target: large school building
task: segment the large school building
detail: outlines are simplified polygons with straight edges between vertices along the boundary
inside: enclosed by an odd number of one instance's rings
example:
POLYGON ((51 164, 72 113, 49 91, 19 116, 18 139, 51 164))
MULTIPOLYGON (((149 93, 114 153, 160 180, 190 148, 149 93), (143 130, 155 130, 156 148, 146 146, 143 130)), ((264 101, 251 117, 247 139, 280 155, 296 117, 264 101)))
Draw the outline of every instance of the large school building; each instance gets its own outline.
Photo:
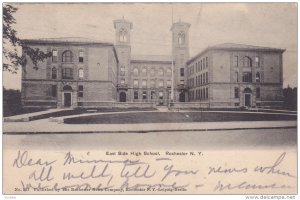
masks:
POLYGON ((192 58, 189 54, 189 30, 190 24, 181 21, 174 23, 171 28, 172 34, 172 56, 131 55, 131 39, 130 34, 134 24, 124 18, 113 22, 116 38, 115 44, 82 38, 60 38, 29 40, 23 40, 33 48, 38 48, 46 52, 52 52, 52 56, 45 61, 39 63, 36 71, 29 59, 22 75, 22 106, 65 107, 105 107, 122 106, 126 107, 168 105, 187 107, 253 107, 280 106, 282 102, 283 73, 282 64, 282 55, 285 50, 272 48, 227 43, 209 47, 192 58))

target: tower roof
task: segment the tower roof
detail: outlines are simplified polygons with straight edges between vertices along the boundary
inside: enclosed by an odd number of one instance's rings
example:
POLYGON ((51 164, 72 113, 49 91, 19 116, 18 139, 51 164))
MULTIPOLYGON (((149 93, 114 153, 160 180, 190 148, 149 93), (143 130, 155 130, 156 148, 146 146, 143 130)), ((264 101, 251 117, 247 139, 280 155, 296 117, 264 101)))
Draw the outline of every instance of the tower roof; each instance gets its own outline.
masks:
POLYGON ((169 30, 173 30, 176 25, 177 27, 180 26, 186 26, 188 28, 192 25, 186 22, 182 22, 180 18, 178 22, 174 22, 172 25, 171 29, 169 30))
POLYGON ((114 23, 114 28, 116 28, 116 24, 119 23, 129 24, 130 25, 130 29, 134 28, 133 27, 133 26, 132 22, 129 21, 123 18, 125 17, 123 15, 122 19, 118 19, 113 21, 114 23))

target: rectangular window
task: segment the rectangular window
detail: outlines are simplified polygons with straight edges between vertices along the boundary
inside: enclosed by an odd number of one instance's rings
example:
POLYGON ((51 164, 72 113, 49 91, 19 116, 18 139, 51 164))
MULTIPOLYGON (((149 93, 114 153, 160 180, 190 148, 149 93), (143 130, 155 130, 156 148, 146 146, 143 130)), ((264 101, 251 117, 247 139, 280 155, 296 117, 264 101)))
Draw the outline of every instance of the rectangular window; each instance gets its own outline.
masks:
POLYGON ((200 69, 202 72, 203 66, 203 64, 201 59, 200 64, 200 69))
POLYGON ((120 70, 120 74, 121 76, 125 76, 125 66, 121 66, 120 70))
POLYGON ((52 70, 52 79, 57 79, 57 71, 55 67, 53 67, 52 70))
POLYGON ((259 67, 260 67, 260 60, 258 56, 255 57, 256 66, 259 67))
POLYGON ((82 85, 78 85, 78 97, 83 97, 83 86, 82 85))
POLYGON ((206 82, 207 84, 209 80, 208 79, 208 72, 206 72, 206 82))
POLYGON ((138 83, 138 79, 134 79, 133 83, 133 87, 138 88, 139 84, 138 83))
POLYGON ((184 68, 180 68, 180 76, 183 77, 184 75, 184 68))
POLYGON ((205 58, 206 62, 206 68, 208 68, 208 57, 205 58))
POLYGON ((202 79, 202 73, 200 76, 200 85, 202 85, 203 84, 202 79))
POLYGON ((142 96, 143 99, 147 99, 147 92, 145 91, 143 91, 142 96))
POLYGON ((205 70, 206 67, 205 58, 203 58, 203 67, 205 70))
POLYGON ((83 51, 79 51, 79 61, 80 63, 84 62, 84 52, 83 51))
POLYGON ((243 82, 252 82, 252 73, 248 72, 247 73, 243 73, 243 82))
POLYGON ((208 88, 206 88, 206 97, 208 100, 208 88))
POLYGON ((151 99, 155 99, 155 91, 151 91, 151 99))
POLYGON ((238 56, 234 56, 234 67, 238 67, 238 56))
POLYGON ((200 89, 200 99, 202 99, 202 89, 200 89))
POLYGON ((167 80, 167 87, 171 87, 171 80, 167 80))
POLYGON ((58 51, 56 50, 52 50, 52 62, 57 62, 58 60, 58 51))
POLYGON ((125 79, 121 79, 120 84, 123 85, 125 84, 125 79))
POLYGON ((138 91, 136 89, 134 92, 134 99, 138 99, 138 91))
POLYGON ((63 68, 63 72, 62 77, 64 79, 73 79, 73 69, 71 68, 63 68))
POLYGON ((238 73, 239 72, 235 72, 235 78, 236 82, 239 82, 238 73))
POLYGON ((56 85, 52 85, 51 88, 51 96, 53 97, 57 97, 57 86, 56 85))
POLYGON ((147 80, 143 79, 142 82, 142 86, 143 88, 147 87, 147 80))
POLYGON ((239 89, 240 88, 236 87, 234 89, 234 96, 235 98, 239 98, 239 89))
POLYGON ((161 80, 159 82, 159 87, 164 87, 164 82, 165 81, 161 80))
POLYGON ((256 88, 256 98, 260 98, 260 88, 256 88))
POLYGON ((206 74, 204 72, 203 77, 203 84, 207 83, 206 82, 206 77, 205 76, 206 74))
POLYGON ((163 99, 163 92, 159 92, 159 99, 163 99))
POLYGON ((153 78, 150 82, 150 86, 151 88, 155 88, 155 80, 153 78))

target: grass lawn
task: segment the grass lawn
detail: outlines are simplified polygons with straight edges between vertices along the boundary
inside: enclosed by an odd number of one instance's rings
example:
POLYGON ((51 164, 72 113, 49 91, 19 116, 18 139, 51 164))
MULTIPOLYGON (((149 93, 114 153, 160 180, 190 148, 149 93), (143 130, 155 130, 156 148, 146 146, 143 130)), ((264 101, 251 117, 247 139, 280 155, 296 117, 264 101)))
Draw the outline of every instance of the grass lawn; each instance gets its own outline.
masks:
POLYGON ((30 121, 34 120, 50 118, 51 117, 59 117, 71 115, 81 114, 91 112, 97 112, 101 113, 106 112, 115 112, 134 111, 150 111, 157 110, 154 108, 75 108, 77 109, 69 110, 63 110, 55 112, 39 115, 32 117, 30 117, 30 121))
POLYGON ((244 113, 236 113, 204 112, 148 112, 146 113, 124 113, 120 114, 98 115, 69 118, 64 121, 67 124, 110 124, 145 123, 161 123, 192 122, 205 122, 242 121, 265 121, 288 120, 296 120, 297 116, 273 114, 244 113))

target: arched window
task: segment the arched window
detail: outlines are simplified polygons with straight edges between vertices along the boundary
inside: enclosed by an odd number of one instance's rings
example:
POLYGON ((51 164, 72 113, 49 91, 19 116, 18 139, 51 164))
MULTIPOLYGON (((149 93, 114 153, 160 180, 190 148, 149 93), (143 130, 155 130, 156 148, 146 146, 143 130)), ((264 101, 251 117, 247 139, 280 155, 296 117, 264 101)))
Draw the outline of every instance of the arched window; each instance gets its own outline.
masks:
POLYGON ((147 75, 147 68, 142 68, 142 75, 145 76, 147 75))
POLYGON ((84 78, 84 71, 81 67, 78 72, 79 77, 80 79, 84 78))
POLYGON ((119 38, 120 42, 126 42, 127 40, 127 33, 125 29, 121 29, 119 33, 119 38))
POLYGON ((258 71, 256 74, 256 82, 260 82, 261 79, 260 74, 258 71))
POLYGON ((178 34, 178 43, 179 45, 183 45, 185 42, 185 34, 182 32, 178 34))
POLYGON ((252 62, 251 58, 250 58, 246 56, 245 58, 244 56, 244 67, 252 67, 252 62))
POLYGON ((63 91, 72 91, 72 87, 68 85, 66 85, 63 87, 63 91))
POLYGON ((158 72, 159 77, 160 76, 163 76, 164 74, 164 72, 162 68, 160 68, 158 72))
POLYGON ((62 62, 73 62, 73 53, 71 51, 67 50, 68 51, 63 52, 62 57, 62 62))
POLYGON ((139 70, 138 72, 138 68, 134 68, 133 72, 135 76, 138 76, 139 70))
POLYGON ((167 68, 167 74, 170 75, 171 75, 171 68, 167 68))
POLYGON ((155 74, 155 69, 153 68, 151 68, 150 72, 151 76, 154 76, 155 74))
POLYGON ((57 70, 54 66, 52 69, 52 79, 57 79, 57 70))

